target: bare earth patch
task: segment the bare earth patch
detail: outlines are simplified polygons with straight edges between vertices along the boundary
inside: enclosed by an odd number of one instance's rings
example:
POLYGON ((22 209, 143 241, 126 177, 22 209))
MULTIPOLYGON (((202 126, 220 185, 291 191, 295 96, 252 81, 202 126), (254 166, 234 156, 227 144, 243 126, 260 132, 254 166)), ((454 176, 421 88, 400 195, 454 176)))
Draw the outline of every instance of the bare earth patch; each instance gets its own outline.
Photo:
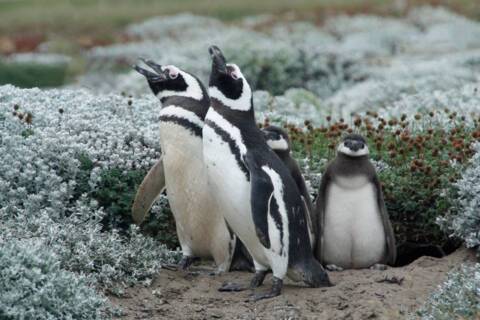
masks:
MULTIPOLYGON (((385 271, 369 270, 353 270, 329 273, 331 280, 335 283, 335 287, 312 289, 286 280, 282 296, 273 299, 256 302, 247 302, 250 291, 235 293, 223 293, 216 290, 225 281, 235 281, 241 283, 248 283, 253 274, 238 272, 229 273, 219 276, 210 276, 206 270, 214 270, 208 266, 194 267, 192 271, 199 270, 197 275, 178 271, 162 270, 149 288, 139 286, 127 289, 125 298, 110 297, 112 304, 123 309, 124 315, 118 319, 130 320, 137 319, 353 319, 404 319, 407 314, 418 309, 428 296, 445 278, 447 272, 461 263, 475 261, 474 254, 467 249, 461 249, 444 258, 422 257, 406 267, 392 268, 385 271)), ((268 290, 271 284, 271 276, 267 276, 264 285, 257 290, 268 290)))

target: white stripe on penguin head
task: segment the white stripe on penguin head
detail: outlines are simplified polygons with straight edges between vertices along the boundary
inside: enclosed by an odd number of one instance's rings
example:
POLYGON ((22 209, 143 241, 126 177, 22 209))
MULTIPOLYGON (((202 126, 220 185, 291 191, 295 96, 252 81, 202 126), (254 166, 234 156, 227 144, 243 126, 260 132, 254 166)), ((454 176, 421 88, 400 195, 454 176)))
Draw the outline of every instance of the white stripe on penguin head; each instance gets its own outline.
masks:
POLYGON ((343 141, 342 143, 340 143, 337 149, 338 152, 345 154, 352 157, 358 157, 362 156, 367 155, 369 154, 369 150, 367 145, 363 145, 365 146, 363 148, 356 151, 354 151, 347 147, 343 141))
POLYGON ((178 77, 180 74, 184 79, 187 85, 186 91, 163 90, 158 93, 157 96, 160 99, 167 97, 173 96, 177 96, 188 97, 197 100, 203 100, 203 92, 201 87, 197 79, 188 73, 184 71, 173 65, 161 66, 163 71, 168 70, 170 77, 178 77))
POLYGON ((267 139, 267 143, 270 148, 274 150, 285 151, 289 149, 287 141, 282 137, 280 139, 276 140, 271 139, 267 139))
POLYGON ((228 64, 226 65, 232 67, 237 78, 241 79, 243 84, 241 96, 237 99, 232 99, 228 98, 215 86, 209 86, 209 94, 211 98, 215 98, 221 102, 227 107, 234 110, 247 111, 251 109, 251 104, 252 92, 250 87, 248 83, 242 73, 239 67, 235 64, 228 64))
POLYGON ((244 143, 240 130, 235 126, 234 126, 217 112, 213 108, 209 108, 209 109, 205 118, 213 122, 230 136, 234 140, 240 151, 241 155, 245 155, 247 153, 247 149, 244 143))

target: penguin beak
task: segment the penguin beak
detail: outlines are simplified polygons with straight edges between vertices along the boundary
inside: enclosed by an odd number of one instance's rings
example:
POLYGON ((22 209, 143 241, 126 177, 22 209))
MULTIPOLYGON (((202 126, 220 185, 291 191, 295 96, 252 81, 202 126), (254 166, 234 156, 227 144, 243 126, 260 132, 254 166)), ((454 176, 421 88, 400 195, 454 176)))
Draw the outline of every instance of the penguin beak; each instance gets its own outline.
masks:
POLYGON ((168 78, 164 72, 161 68, 161 65, 159 65, 150 60, 142 58, 139 58, 142 62, 149 66, 150 68, 156 72, 156 73, 152 72, 141 67, 137 65, 134 65, 133 68, 138 72, 147 78, 148 81, 153 83, 157 82, 161 82, 167 80, 168 78))
POLYGON ((161 65, 157 64, 151 60, 149 59, 141 58, 139 59, 151 68, 157 73, 159 74, 163 73, 163 71, 161 65))
POLYGON ((209 47, 209 52, 212 59, 212 69, 218 72, 223 74, 227 74, 227 71, 226 60, 223 54, 220 49, 217 46, 213 45, 209 47))
POLYGON ((345 144, 348 148, 354 152, 355 152, 363 148, 364 147, 364 143, 360 141, 355 141, 349 140, 345 142, 345 144))

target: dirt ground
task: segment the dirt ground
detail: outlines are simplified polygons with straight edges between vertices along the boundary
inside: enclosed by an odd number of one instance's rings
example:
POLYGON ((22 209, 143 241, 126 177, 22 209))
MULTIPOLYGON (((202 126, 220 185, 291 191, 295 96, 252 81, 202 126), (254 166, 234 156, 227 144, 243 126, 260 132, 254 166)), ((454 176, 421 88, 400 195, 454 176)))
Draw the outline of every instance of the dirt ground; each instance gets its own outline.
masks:
MULTIPOLYGON (((216 290, 225 281, 235 281, 241 283, 248 283, 253 274, 238 272, 228 273, 218 276, 210 276, 207 270, 214 270, 207 266, 192 267, 198 274, 176 271, 162 270, 149 288, 139 286, 127 289, 125 298, 110 297, 112 304, 123 309, 124 315, 117 319, 129 320, 138 319, 343 319, 404 319, 407 314, 415 311, 425 300, 433 289, 444 280, 447 272, 462 262, 474 261, 474 254, 466 249, 461 249, 444 258, 423 257, 404 267, 388 269, 384 271, 370 270, 353 270, 338 272, 328 272, 335 287, 314 289, 286 280, 282 295, 272 299, 255 302, 248 302, 250 291, 235 293, 223 293, 216 290)), ((264 285, 256 290, 268 290, 271 284, 271 275, 266 278, 264 285)))

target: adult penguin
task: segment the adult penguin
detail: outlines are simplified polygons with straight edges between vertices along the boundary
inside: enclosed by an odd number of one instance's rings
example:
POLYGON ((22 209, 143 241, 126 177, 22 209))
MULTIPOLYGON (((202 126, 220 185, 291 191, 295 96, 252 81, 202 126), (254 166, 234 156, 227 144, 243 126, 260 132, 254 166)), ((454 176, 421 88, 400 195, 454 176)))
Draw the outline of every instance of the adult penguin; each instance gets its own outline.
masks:
POLYGON ((317 222, 314 215, 313 205, 303 176, 297 161, 291 156, 291 143, 287 132, 283 129, 276 126, 270 125, 261 129, 264 133, 267 144, 272 149, 288 168, 292 176, 293 177, 308 210, 307 213, 307 223, 309 224, 310 238, 314 252, 315 252, 316 238, 316 224, 317 222))
POLYGON ((316 213, 319 225, 319 243, 316 254, 319 261, 326 265, 328 269, 365 268, 386 264, 394 264, 396 257, 396 250, 394 233, 386 209, 380 182, 373 166, 369 160, 369 150, 364 138, 357 134, 348 134, 338 146, 336 158, 329 164, 322 178, 316 203, 316 213))
POLYGON ((193 75, 173 65, 161 66, 149 60, 142 60, 151 70, 135 66, 136 70, 145 76, 154 95, 160 99, 162 106, 159 116, 160 124, 160 143, 162 151, 162 157, 149 172, 140 186, 132 208, 132 215, 137 223, 141 222, 155 200, 166 186, 170 206, 175 219, 177 233, 183 255, 180 265, 182 269, 188 268, 197 257, 213 257, 219 272, 228 271, 231 267, 235 247, 238 252, 238 264, 244 266, 245 258, 240 252, 239 242, 227 226, 214 198, 214 194, 209 191, 203 157, 202 131, 205 116, 210 104, 210 100, 207 92, 200 80, 193 75))
MULTIPOLYGON (((249 288, 256 288, 263 283, 267 271, 271 269, 273 273, 273 286, 269 292, 252 296, 253 300, 268 298, 281 294, 283 280, 286 275, 297 281, 302 280, 310 286, 317 287, 330 285, 328 276, 321 265, 313 258, 307 222, 306 206, 289 171, 275 153, 268 146, 262 132, 256 125, 253 107, 251 88, 241 72, 240 68, 234 64, 227 64, 226 60, 218 47, 212 45, 209 49, 213 62, 209 83, 209 93, 211 100, 211 106, 206 116, 203 130, 204 158, 211 187, 219 201, 220 207, 229 226, 242 241, 253 258, 255 269, 255 275, 250 284, 249 288)), ((239 291, 247 288, 236 284, 227 283, 218 290, 225 291, 239 291)))

